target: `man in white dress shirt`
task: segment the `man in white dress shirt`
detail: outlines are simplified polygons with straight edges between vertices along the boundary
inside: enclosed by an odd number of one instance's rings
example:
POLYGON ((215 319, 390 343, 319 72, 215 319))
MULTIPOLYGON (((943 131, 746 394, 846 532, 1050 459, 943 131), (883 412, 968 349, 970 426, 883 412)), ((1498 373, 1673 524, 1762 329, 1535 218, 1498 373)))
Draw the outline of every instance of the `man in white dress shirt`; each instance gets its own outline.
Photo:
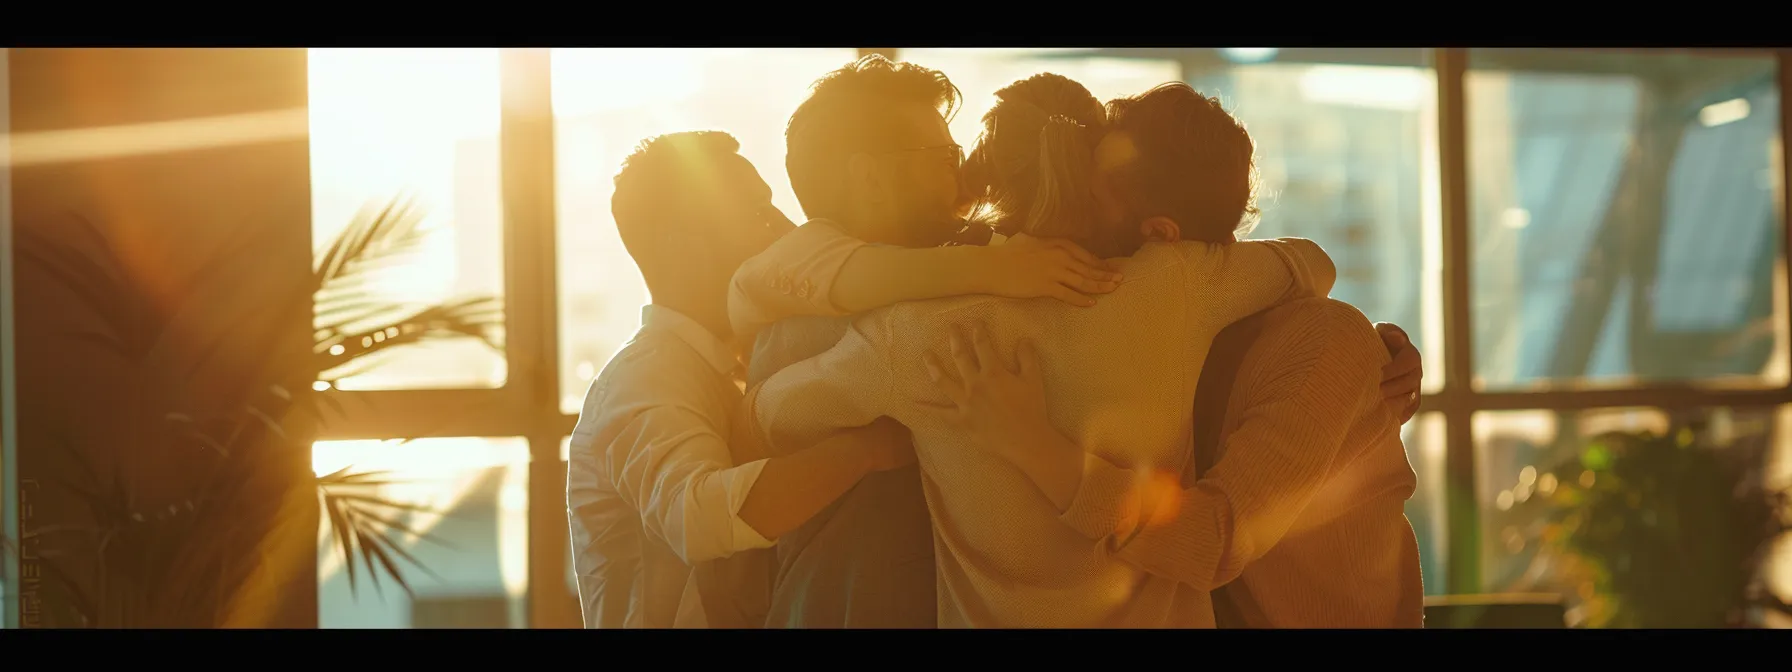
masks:
POLYGON ((770 190, 726 132, 701 131, 663 136, 646 141, 625 162, 615 181, 612 209, 621 240, 641 270, 651 296, 639 333, 613 357, 589 389, 571 440, 567 493, 570 533, 584 625, 588 628, 703 626, 698 596, 687 590, 692 564, 769 546, 834 501, 867 474, 912 464, 914 457, 904 429, 888 420, 841 434, 785 457, 735 460, 730 448, 742 392, 742 367, 726 310, 729 281, 739 265, 794 227, 771 203, 770 190))

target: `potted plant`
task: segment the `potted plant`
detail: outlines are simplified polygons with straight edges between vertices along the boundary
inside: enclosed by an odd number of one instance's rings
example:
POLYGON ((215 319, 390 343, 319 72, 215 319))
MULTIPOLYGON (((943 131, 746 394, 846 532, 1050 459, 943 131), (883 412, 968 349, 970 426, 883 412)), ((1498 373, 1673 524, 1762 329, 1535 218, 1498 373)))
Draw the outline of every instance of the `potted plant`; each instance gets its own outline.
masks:
POLYGON ((364 209, 318 258, 310 277, 266 279, 246 246, 257 233, 250 227, 219 255, 188 304, 163 317, 139 285, 124 278, 118 252, 97 227, 79 221, 87 242, 76 246, 22 229, 18 244, 19 263, 74 288, 97 327, 55 337, 87 339, 121 361, 128 402, 119 419, 133 424, 131 446, 107 446, 103 470, 59 436, 57 477, 42 485, 75 493, 90 511, 92 526, 25 526, 22 543, 69 611, 53 619, 52 626, 123 627, 222 627, 257 624, 269 601, 298 581, 315 581, 315 569, 282 566, 281 558, 305 557, 289 544, 308 543, 314 552, 318 511, 328 520, 353 584, 357 563, 377 582, 382 572, 410 591, 399 565, 412 559, 401 537, 418 536, 403 519, 407 504, 381 499, 369 488, 385 481, 385 474, 339 472, 319 477, 312 473, 308 441, 333 405, 325 390, 354 364, 389 349, 429 338, 472 335, 498 348, 503 314, 496 298, 472 297, 432 307, 390 303, 370 290, 379 272, 405 262, 423 244, 422 211, 406 200, 364 209), (310 333, 291 322, 313 316, 310 333), (309 343, 292 343, 293 334, 309 337, 309 343), (158 478, 140 477, 146 465, 158 478))
POLYGON ((1792 615, 1785 601, 1767 588, 1761 574, 1763 562, 1792 520, 1788 490, 1763 483, 1760 472, 1762 453, 1757 445, 1719 444, 1697 424, 1680 424, 1663 435, 1648 431, 1603 433, 1582 446, 1577 455, 1544 475, 1554 486, 1544 500, 1548 508, 1539 541, 1558 561, 1557 572, 1583 580, 1591 588, 1580 595, 1587 626, 1637 628, 1714 628, 1747 626, 1759 620, 1751 612, 1766 610, 1792 615))

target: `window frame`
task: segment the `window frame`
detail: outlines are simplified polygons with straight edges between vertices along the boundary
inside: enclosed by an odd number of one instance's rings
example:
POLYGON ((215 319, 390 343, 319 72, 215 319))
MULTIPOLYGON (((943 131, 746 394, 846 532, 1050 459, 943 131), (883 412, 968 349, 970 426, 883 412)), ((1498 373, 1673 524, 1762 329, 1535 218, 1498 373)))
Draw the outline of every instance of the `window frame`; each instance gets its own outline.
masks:
MULTIPOLYGON (((505 48, 501 54, 501 155, 507 380, 497 389, 330 391, 348 411, 346 417, 330 423, 319 440, 432 436, 519 436, 528 439, 532 460, 529 483, 529 622, 532 627, 579 627, 577 602, 557 589, 565 584, 567 528, 564 512, 564 466, 558 450, 578 418, 560 409, 555 156, 550 48, 505 48), (443 412, 444 407, 478 409, 472 413, 443 412)), ((1445 426, 1446 593, 1482 593, 1481 536, 1472 423, 1477 412, 1516 410, 1576 410, 1615 407, 1647 407, 1669 410, 1719 406, 1768 407, 1792 404, 1792 382, 1769 388, 1721 389, 1682 383, 1641 383, 1591 389, 1478 390, 1473 386, 1473 292, 1466 85, 1468 48, 1434 48, 1427 59, 1412 59, 1413 50, 1362 50, 1362 64, 1430 66, 1435 71, 1443 263, 1442 304, 1444 353, 1428 362, 1445 379, 1441 388, 1421 395, 1420 413, 1438 413, 1445 426)), ((1570 57, 1541 59, 1517 51, 1496 66, 1524 71, 1617 72, 1624 66, 1616 57, 1642 50, 1592 49, 1561 52, 1570 57)), ((1780 96, 1792 90, 1792 50, 1668 50, 1681 53, 1774 55, 1780 96)), ((1202 67, 1209 56, 1194 50, 1106 49, 1082 55, 1167 58, 1202 67)), ((1792 273, 1783 273, 1776 309, 1792 331, 1792 310, 1783 303, 1792 293, 1792 273)), ((1283 49, 1277 61, 1319 61, 1321 53, 1312 49, 1283 49)), ((1786 213, 1780 208, 1782 253, 1792 265, 1792 235, 1785 235, 1786 213)), ((1782 143, 1792 122, 1792 106, 1779 105, 1782 143)), ((858 53, 900 58, 901 50, 861 48, 858 53)), ((1792 171, 1781 170, 1783 193, 1792 193, 1792 171)), ((1326 62, 1335 62, 1336 50, 1326 50, 1326 62)))

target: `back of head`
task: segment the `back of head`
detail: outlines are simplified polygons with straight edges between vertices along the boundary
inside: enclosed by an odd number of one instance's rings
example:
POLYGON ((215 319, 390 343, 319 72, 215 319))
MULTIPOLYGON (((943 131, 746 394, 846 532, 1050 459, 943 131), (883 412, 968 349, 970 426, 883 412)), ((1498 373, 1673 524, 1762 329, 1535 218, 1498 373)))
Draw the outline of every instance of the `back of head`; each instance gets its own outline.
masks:
POLYGON ((1109 131, 1130 139, 1131 159, 1112 173, 1112 183, 1121 199, 1133 210, 1128 219, 1138 220, 1164 215, 1178 222, 1183 238, 1209 242, 1230 242, 1254 228, 1259 212, 1256 206, 1258 182, 1253 141, 1243 124, 1225 110, 1217 97, 1205 97, 1184 82, 1164 84, 1138 95, 1108 102, 1109 131))
POLYGON ((942 72, 911 63, 894 62, 873 53, 820 77, 811 87, 809 95, 791 116, 786 132, 786 167, 793 190, 807 218, 844 219, 847 213, 846 167, 853 154, 899 151, 904 111, 918 107, 933 110, 949 119, 961 102, 961 93, 942 72))
POLYGON ((657 274, 669 271, 678 256, 696 242, 731 237, 723 228, 739 219, 732 214, 753 195, 745 192, 755 180, 747 180, 742 172, 752 168, 738 153, 739 143, 734 137, 722 131, 691 131, 662 135, 645 140, 626 158, 615 178, 611 209, 622 242, 652 287, 657 274))
POLYGON ((977 215, 999 229, 1042 237, 1070 238, 1092 249, 1100 248, 1092 191, 1093 151, 1105 127, 1105 112, 1100 102, 1081 84, 1057 74, 1043 73, 1013 83, 996 92, 997 102, 983 118, 983 128, 976 148, 965 162, 964 185, 971 194, 981 196, 984 207, 977 215))

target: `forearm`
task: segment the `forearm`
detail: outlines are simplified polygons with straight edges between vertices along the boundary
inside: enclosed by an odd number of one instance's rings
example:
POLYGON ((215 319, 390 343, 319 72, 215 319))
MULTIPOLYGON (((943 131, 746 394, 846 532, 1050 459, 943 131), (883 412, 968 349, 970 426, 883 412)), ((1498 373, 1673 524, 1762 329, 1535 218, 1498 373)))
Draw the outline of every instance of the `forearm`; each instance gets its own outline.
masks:
POLYGON ((1335 268, 1328 255, 1318 245, 1303 239, 1244 240, 1230 245, 1185 248, 1196 271, 1189 275, 1191 292, 1199 292, 1211 306, 1208 318, 1221 327, 1250 315, 1292 299, 1327 295, 1335 280, 1335 268))
POLYGON ((1108 541, 1119 559, 1152 574, 1206 591, 1223 584, 1225 558, 1243 555, 1232 551, 1237 539, 1233 529, 1234 515, 1224 481, 1206 480, 1184 489, 1174 485, 1173 474, 1162 474, 1160 478, 1142 478, 1139 473, 1093 457, 1086 461, 1085 483, 1062 520, 1072 528, 1094 539, 1108 541))
POLYGON ((799 448, 818 443, 839 430, 867 425, 890 412, 893 382, 880 350, 888 339, 888 327, 882 323, 881 311, 859 318, 834 347, 823 353, 787 367, 748 391, 746 415, 752 432, 768 446, 770 456, 782 454, 780 447, 799 448))
POLYGON ((846 313, 830 302, 833 281, 858 250, 867 247, 866 243, 847 235, 829 222, 817 220, 790 232, 765 251, 743 263, 731 280, 728 300, 729 316, 734 331, 739 334, 751 334, 770 324, 789 317, 808 315, 841 315, 846 313))
POLYGON ((806 522, 854 486, 871 469, 865 448, 844 434, 821 441, 808 449, 768 460, 738 513, 740 519, 768 540, 775 540, 806 522))
POLYGON ((1145 570, 1204 590, 1224 584, 1279 543, 1327 482, 1327 474, 1345 446, 1363 446, 1385 431, 1398 431, 1376 388, 1380 364, 1386 359, 1379 342, 1360 314, 1340 304, 1311 318, 1322 335, 1303 348, 1277 351, 1280 369, 1264 372, 1257 378, 1272 387, 1240 389, 1246 403, 1238 426, 1225 437, 1220 459, 1193 484, 1170 486, 1174 496, 1153 496, 1155 489, 1135 485, 1150 482, 1113 467, 1090 466, 1076 506, 1077 516, 1066 515, 1066 521, 1088 536, 1115 540, 1121 557, 1145 570), (1134 538, 1125 522, 1129 510, 1143 510, 1149 519, 1134 538))
POLYGON ((1337 274, 1335 263, 1317 243, 1303 239, 1289 239, 1294 245, 1294 249, 1309 273, 1312 296, 1327 297, 1335 285, 1337 274))
POLYGON ((833 282, 828 299, 837 308, 846 313, 857 313, 905 301, 934 299, 976 293, 982 289, 979 285, 979 267, 975 264, 978 247, 960 246, 915 249, 865 246, 856 249, 841 267, 833 282))

